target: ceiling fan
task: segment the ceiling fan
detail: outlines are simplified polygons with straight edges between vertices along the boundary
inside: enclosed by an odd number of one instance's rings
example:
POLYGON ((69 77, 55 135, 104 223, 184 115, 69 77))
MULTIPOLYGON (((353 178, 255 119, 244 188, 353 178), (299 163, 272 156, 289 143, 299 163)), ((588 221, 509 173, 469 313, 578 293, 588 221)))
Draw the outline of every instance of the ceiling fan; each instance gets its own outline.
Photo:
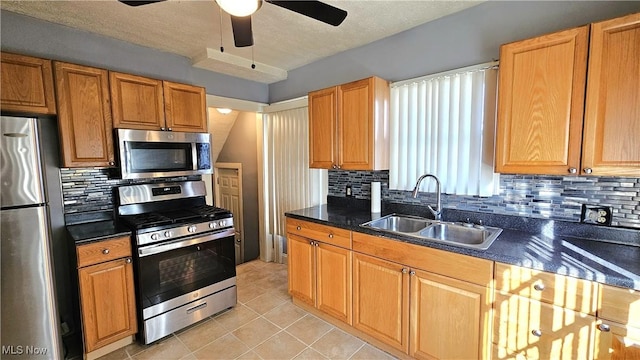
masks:
MULTIPOLYGON (((253 38, 251 22, 251 15, 257 11, 262 5, 263 0, 215 0, 221 9, 228 13, 231 18, 235 47, 244 47, 253 45, 253 38)), ((343 22, 347 15, 346 11, 335 7, 320 1, 286 1, 264 0, 264 2, 287 9, 330 25, 337 26, 343 22)), ((120 2, 130 6, 138 6, 161 2, 167 0, 117 0, 120 2)))

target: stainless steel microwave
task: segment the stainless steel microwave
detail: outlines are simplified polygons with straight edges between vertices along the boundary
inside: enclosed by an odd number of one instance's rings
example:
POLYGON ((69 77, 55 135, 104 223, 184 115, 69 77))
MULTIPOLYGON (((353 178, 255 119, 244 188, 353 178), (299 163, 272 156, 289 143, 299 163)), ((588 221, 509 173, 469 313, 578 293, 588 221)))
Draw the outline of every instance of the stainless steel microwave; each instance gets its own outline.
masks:
POLYGON ((128 129, 117 129, 117 141, 119 163, 122 179, 132 179, 197 175, 212 173, 211 154, 211 135, 207 133, 194 133, 167 131, 133 130, 128 129))

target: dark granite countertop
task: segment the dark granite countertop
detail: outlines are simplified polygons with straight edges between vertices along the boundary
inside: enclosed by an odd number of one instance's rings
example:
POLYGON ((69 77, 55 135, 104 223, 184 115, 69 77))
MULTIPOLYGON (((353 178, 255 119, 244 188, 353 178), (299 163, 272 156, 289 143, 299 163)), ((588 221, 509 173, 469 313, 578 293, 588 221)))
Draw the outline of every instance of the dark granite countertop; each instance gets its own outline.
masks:
POLYGON ((98 221, 71 225, 67 225, 66 227, 69 234, 76 245, 122 236, 131 236, 131 232, 129 229, 119 226, 112 220, 107 220, 105 221, 98 221))
MULTIPOLYGON (((503 232, 487 250, 478 250, 398 235, 384 234, 385 238, 412 243, 509 264, 555 273, 622 287, 640 290, 640 231, 634 230, 605 228, 593 225, 586 227, 582 224, 540 219, 523 218, 515 216, 485 214, 445 209, 444 220, 457 221, 468 218, 474 219, 481 218, 485 225, 503 227, 503 232)), ((372 214, 367 210, 341 205, 323 205, 287 212, 285 216, 379 236, 383 233, 358 225, 373 220, 372 214)), ((385 206, 381 216, 394 212, 415 215, 425 215, 401 211, 397 208, 385 206)))

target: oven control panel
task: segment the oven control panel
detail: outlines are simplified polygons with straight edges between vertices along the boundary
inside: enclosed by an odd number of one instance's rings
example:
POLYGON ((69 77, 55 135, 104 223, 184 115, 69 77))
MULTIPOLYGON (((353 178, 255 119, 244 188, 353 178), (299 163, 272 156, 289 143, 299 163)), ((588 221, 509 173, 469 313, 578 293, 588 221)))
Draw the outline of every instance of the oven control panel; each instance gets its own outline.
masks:
POLYGON ((136 236, 137 245, 144 245, 161 241, 173 240, 182 237, 206 233, 209 232, 229 229, 234 227, 233 218, 226 218, 224 219, 214 220, 198 223, 180 226, 169 229, 155 230, 151 229, 147 232, 138 232, 136 236))

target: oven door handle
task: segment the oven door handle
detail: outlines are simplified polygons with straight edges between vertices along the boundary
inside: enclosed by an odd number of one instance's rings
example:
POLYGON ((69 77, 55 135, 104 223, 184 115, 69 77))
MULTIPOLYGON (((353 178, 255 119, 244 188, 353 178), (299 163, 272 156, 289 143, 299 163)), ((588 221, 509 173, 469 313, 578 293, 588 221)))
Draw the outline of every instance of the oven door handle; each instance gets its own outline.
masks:
POLYGON ((154 245, 150 246, 140 247, 138 250, 139 257, 143 257, 160 253, 181 248, 212 241, 231 236, 234 236, 235 230, 232 228, 223 231, 204 235, 205 236, 197 236, 189 239, 154 245))

